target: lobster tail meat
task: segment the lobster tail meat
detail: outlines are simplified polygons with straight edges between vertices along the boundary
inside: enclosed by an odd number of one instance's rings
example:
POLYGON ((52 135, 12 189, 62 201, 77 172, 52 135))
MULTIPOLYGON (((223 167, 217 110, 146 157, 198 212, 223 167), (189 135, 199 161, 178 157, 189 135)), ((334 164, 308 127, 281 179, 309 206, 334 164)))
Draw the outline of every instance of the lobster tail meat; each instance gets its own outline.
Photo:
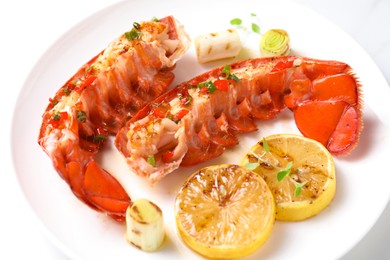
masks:
POLYGON ((198 164, 221 155, 225 149, 238 143, 237 134, 257 130, 255 120, 265 120, 275 118, 285 107, 293 111, 296 124, 303 135, 321 141, 335 156, 349 153, 357 144, 362 127, 361 110, 362 104, 359 84, 350 67, 345 63, 333 61, 326 61, 290 56, 292 57, 264 58, 246 60, 212 70, 180 84, 147 105, 118 132, 115 141, 117 148, 125 157, 131 169, 151 182, 156 182, 180 166, 189 166, 198 164))
POLYGON ((174 17, 170 16, 156 21, 147 21, 139 23, 134 23, 132 28, 109 44, 104 50, 80 68, 57 92, 50 102, 42 117, 43 119, 38 140, 39 144, 51 159, 55 168, 60 175, 69 185, 76 196, 88 205, 97 210, 104 212, 118 220, 124 220, 126 207, 132 202, 119 182, 100 166, 95 160, 96 155, 102 147, 109 135, 114 135, 122 128, 125 123, 150 101, 165 92, 174 79, 173 70, 177 61, 182 57, 189 47, 189 38, 180 24, 174 17))

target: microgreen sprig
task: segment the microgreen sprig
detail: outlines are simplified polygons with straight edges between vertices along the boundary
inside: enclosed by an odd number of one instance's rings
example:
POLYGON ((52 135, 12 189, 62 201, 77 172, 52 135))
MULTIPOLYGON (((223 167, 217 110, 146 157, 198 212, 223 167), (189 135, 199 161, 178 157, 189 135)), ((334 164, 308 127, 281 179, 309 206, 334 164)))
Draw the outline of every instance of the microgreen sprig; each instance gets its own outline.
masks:
POLYGON ((251 24, 251 28, 253 32, 260 34, 260 28, 258 24, 257 23, 257 15, 255 13, 251 13, 251 17, 252 19, 251 24))
POLYGON ((286 168, 283 169, 278 172, 277 177, 277 178, 279 182, 283 181, 286 177, 290 175, 291 171, 292 163, 291 161, 287 164, 286 168))
MULTIPOLYGON (((296 197, 300 195, 302 191, 303 186, 307 183, 307 181, 303 182, 298 182, 294 180, 291 176, 291 171, 293 164, 294 163, 292 161, 288 162, 285 168, 281 168, 275 165, 270 165, 273 167, 279 170, 276 176, 278 182, 284 181, 283 180, 288 177, 294 184, 295 188, 294 194, 296 197)), ((264 161, 263 156, 264 158, 265 154, 270 153, 270 149, 268 144, 265 138, 263 136, 262 145, 264 150, 263 153, 259 155, 254 153, 253 151, 249 150, 252 155, 259 160, 258 161, 258 162, 251 163, 247 163, 244 167, 250 170, 254 170, 260 166, 260 163, 264 163, 269 164, 271 163, 264 161)))
POLYGON ((230 23, 233 28, 236 28, 240 35, 241 40, 243 45, 245 45, 245 43, 250 34, 252 33, 260 35, 261 33, 260 27, 258 24, 259 21, 256 14, 255 13, 251 13, 249 19, 247 20, 250 20, 245 22, 247 23, 244 23, 243 19, 237 17, 230 20, 230 23))
POLYGON ((294 183, 295 187, 294 195, 297 197, 301 194, 302 190, 302 188, 307 182, 308 181, 300 182, 302 183, 296 181, 291 178, 291 181, 294 183))
POLYGON ((231 25, 241 25, 242 24, 242 20, 239 18, 234 18, 230 21, 231 25))
POLYGON ((87 119, 87 116, 85 112, 81 110, 78 110, 76 111, 77 117, 78 122, 83 123, 85 123, 87 119))
POLYGON ((241 18, 237 18, 237 17, 230 20, 230 24, 235 27, 236 27, 237 30, 241 30, 244 34, 243 36, 247 36, 245 34, 251 31, 252 32, 258 34, 262 33, 261 32, 260 27, 258 24, 258 22, 259 22, 256 14, 255 13, 251 13, 250 16, 250 26, 247 26, 243 24, 243 20, 241 18))

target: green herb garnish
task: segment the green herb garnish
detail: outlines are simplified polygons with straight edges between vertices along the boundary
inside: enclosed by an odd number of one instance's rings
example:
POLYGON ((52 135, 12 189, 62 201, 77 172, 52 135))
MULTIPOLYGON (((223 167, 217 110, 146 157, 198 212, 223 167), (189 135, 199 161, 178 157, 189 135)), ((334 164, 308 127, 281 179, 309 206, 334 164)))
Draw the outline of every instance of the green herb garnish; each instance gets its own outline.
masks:
POLYGON ((227 79, 231 79, 237 82, 239 81, 239 79, 235 74, 231 74, 231 66, 229 65, 225 65, 221 72, 223 73, 226 78, 227 79))
POLYGON ((134 28, 130 31, 125 33, 126 38, 130 41, 137 40, 141 38, 142 32, 138 31, 138 30, 134 28))
POLYGON ((292 165, 292 162, 288 162, 288 163, 285 169, 282 170, 278 172, 277 176, 277 180, 280 182, 286 177, 290 174, 292 165))
POLYGON ((260 34, 260 27, 258 24, 258 19, 256 14, 254 13, 250 13, 250 24, 244 24, 242 19, 238 18, 232 18, 234 19, 230 20, 230 24, 234 26, 239 30, 241 30, 242 34, 241 37, 245 39, 248 35, 247 34, 252 31, 253 32, 257 34, 260 34))
POLYGON ((294 196, 295 195, 297 197, 301 194, 302 190, 302 187, 308 182, 306 181, 301 183, 294 180, 292 180, 295 186, 294 196))
POLYGON ((96 134, 94 137, 94 141, 95 143, 99 143, 105 140, 106 138, 107 140, 107 136, 103 134, 96 134))
POLYGON ((225 65, 223 69, 222 68, 222 73, 225 74, 225 77, 229 77, 230 76, 231 66, 229 65, 225 65))
POLYGON ((76 111, 77 115, 77 118, 78 122, 82 123, 86 122, 87 116, 85 112, 80 110, 78 110, 76 111))
POLYGON ((239 18, 235 18, 231 20, 230 23, 232 25, 241 25, 242 24, 242 20, 239 18))
POLYGON ((71 92, 67 87, 64 87, 63 90, 66 95, 69 96, 71 92))
POLYGON ((61 117, 60 113, 58 110, 52 117, 52 119, 56 121, 60 121, 61 117))
POLYGON ((260 34, 260 28, 256 23, 252 23, 251 26, 253 32, 260 34))
POLYGON ((227 79, 231 79, 237 82, 240 80, 235 74, 230 74, 227 78, 227 79))
POLYGON ((150 155, 147 157, 147 161, 151 166, 155 167, 156 163, 154 155, 150 155))
POLYGON ((214 93, 216 91, 216 87, 212 81, 206 81, 208 82, 203 82, 198 84, 198 87, 201 89, 205 87, 207 88, 210 93, 214 93))
POLYGON ((291 169, 293 165, 292 161, 288 162, 285 168, 279 168, 278 166, 270 164, 270 162, 265 160, 263 157, 268 153, 270 153, 270 148, 264 136, 261 144, 264 150, 263 153, 259 155, 250 150, 250 153, 259 161, 255 162, 247 163, 244 167, 249 170, 254 170, 261 165, 259 163, 263 163, 279 170, 279 171, 276 176, 278 182, 284 181, 283 180, 288 177, 294 184, 295 186, 295 193, 294 191, 295 196, 299 196, 302 192, 302 188, 307 182, 300 183, 300 182, 295 181, 293 177, 291 175, 291 169))
POLYGON ((185 101, 184 104, 185 105, 189 105, 191 103, 192 97, 191 96, 187 96, 185 101))
POLYGON ((141 26, 138 22, 134 22, 133 25, 134 28, 138 30, 139 28, 140 30, 141 26))

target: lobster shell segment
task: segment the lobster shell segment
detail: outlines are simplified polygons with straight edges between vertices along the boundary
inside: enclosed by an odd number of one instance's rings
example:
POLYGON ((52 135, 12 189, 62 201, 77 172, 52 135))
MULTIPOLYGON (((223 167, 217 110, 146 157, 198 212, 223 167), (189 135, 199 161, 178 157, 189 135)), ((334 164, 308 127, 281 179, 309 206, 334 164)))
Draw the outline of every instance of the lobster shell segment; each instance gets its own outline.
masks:
POLYGON ((100 167, 95 158, 110 135, 115 135, 125 123, 150 101, 166 91, 174 79, 173 70, 177 61, 182 57, 189 47, 189 38, 180 24, 174 17, 170 16, 156 21, 147 21, 133 24, 133 28, 113 41, 101 52, 84 65, 60 88, 50 102, 42 117, 42 123, 38 139, 38 143, 51 159, 55 168, 59 174, 69 185, 74 194, 93 209, 104 212, 120 222, 124 220, 126 209, 131 203, 131 199, 120 183, 109 173, 100 167))
POLYGON ((335 155, 346 155, 357 145, 362 127, 362 105, 360 85, 350 66, 342 62, 321 60, 291 56, 287 57, 253 59, 237 62, 230 65, 214 69, 179 85, 150 103, 140 111, 119 131, 115 141, 117 148, 125 157, 131 169, 138 174, 145 177, 151 182, 156 182, 180 166, 196 165, 221 155, 225 149, 238 143, 237 134, 257 130, 254 120, 265 120, 274 118, 283 110, 287 108, 292 111, 298 128, 303 135, 320 141, 335 155))

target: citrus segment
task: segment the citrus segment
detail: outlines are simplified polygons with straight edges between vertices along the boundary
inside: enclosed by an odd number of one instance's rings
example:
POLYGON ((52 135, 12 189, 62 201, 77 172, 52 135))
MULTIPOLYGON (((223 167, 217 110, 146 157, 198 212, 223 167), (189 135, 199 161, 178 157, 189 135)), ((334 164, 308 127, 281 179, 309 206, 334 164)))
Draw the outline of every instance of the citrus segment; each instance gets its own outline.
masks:
POLYGON ((242 162, 243 166, 249 168, 260 175, 266 182, 274 196, 276 205, 276 220, 295 221, 307 219, 319 213, 330 204, 334 197, 336 189, 336 180, 334 162, 332 156, 322 144, 314 140, 302 136, 290 134, 278 134, 269 136, 255 144, 245 156, 242 162))
POLYGON ((194 173, 183 185, 177 195, 175 203, 175 214, 178 231, 183 241, 196 252, 208 258, 224 259, 241 257, 252 253, 260 247, 267 239, 271 233, 275 218, 275 208, 273 196, 267 185, 261 177, 253 172, 237 165, 224 164, 206 167, 194 173))

